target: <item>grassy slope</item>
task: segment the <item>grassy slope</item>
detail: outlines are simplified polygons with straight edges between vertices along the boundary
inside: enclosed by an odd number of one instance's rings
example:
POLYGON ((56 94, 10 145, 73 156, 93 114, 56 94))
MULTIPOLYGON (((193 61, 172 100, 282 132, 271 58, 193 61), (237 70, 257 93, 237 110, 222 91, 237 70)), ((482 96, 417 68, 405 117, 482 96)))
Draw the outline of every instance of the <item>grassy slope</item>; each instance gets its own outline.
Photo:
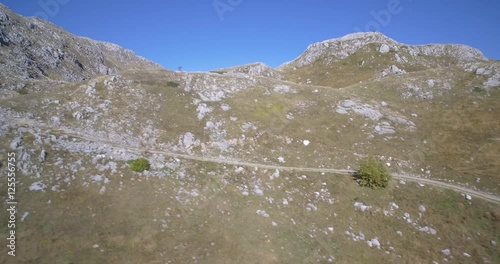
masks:
MULTIPOLYGON (((269 179, 273 171, 255 171, 249 168, 240 174, 232 172, 236 168, 206 163, 181 162, 178 170, 161 179, 133 173, 121 162, 116 173, 104 172, 110 180, 109 184, 89 182, 90 175, 101 174, 87 158, 64 152, 49 150, 50 155, 46 163, 42 179, 55 179, 57 175, 75 175, 70 184, 61 183, 60 188, 64 192, 31 192, 26 189, 34 180, 21 175, 18 196, 20 203, 20 213, 31 212, 26 221, 18 224, 18 260, 23 263, 164 263, 170 261, 174 263, 196 262, 201 263, 324 263, 332 256, 340 263, 382 262, 387 263, 418 263, 443 260, 441 249, 451 248, 453 263, 481 262, 483 256, 495 264, 500 257, 490 241, 499 241, 500 213, 497 207, 479 200, 468 203, 457 193, 410 184, 393 186, 386 190, 375 191, 358 187, 352 179, 346 176, 311 174, 281 173, 279 178, 269 179), (436 235, 420 232, 402 219, 404 213, 409 213, 414 222, 418 217, 420 204, 427 207, 416 226, 428 226, 438 230, 436 235), (353 241, 344 231, 355 233, 362 232, 368 240, 377 236, 382 245, 382 250, 367 247, 366 241, 353 241), (81 159, 80 171, 74 174, 64 168, 50 166, 59 158, 64 159, 65 167, 81 159), (357 200, 373 207, 368 211, 362 213, 352 206, 357 200), (399 205, 393 216, 384 216, 383 210, 389 210, 391 201, 399 205), (252 192, 254 184, 264 191, 262 197, 252 192), (256 210, 264 210, 271 216, 267 218, 258 215, 256 210), (306 209, 309 202, 318 207, 317 211, 306 209), (245 184, 249 190, 250 196, 241 195, 245 184), (99 189, 106 185, 106 192, 100 196, 99 189), (463 252, 471 254, 472 258, 463 257, 463 252), (288 205, 283 204, 283 199, 287 199, 288 205)), ((7 230, 2 225, 2 234, 7 230)))
MULTIPOLYGON (((105 263, 180 263, 191 262, 210 263, 300 263, 325 262, 332 255, 339 263, 361 263, 365 262, 402 263, 442 262, 442 249, 451 248, 454 263, 481 262, 483 257, 494 263, 499 261, 498 249, 490 244, 491 240, 499 241, 499 208, 476 199, 470 205, 459 194, 411 184, 393 186, 383 192, 360 188, 347 176, 308 174, 305 180, 297 179, 303 174, 281 173, 280 179, 270 180, 271 171, 235 173, 233 168, 207 163, 182 162, 180 169, 161 179, 131 173, 122 162, 117 173, 98 172, 89 157, 52 149, 47 144, 49 155, 41 180, 60 184, 65 191, 29 192, 26 187, 36 180, 33 175, 22 176, 18 199, 22 202, 21 212, 30 211, 27 221, 19 225, 19 261, 30 263, 105 263), (420 203, 427 208, 418 225, 436 228, 437 236, 420 232, 400 218, 407 212, 415 220, 420 203), (367 239, 379 237, 383 250, 369 248, 364 241, 355 242, 343 232, 348 231, 365 233, 367 239), (102 183, 83 184, 96 172, 111 179, 103 195, 98 194, 102 183), (54 165, 58 156, 63 158, 66 165, 82 160, 78 173, 54 165), (356 211, 352 205, 357 200, 373 206, 368 213, 356 211), (384 216, 382 210, 388 210, 390 201, 400 205, 393 218, 384 216), (263 189, 265 196, 256 196, 252 192, 255 183, 263 189), (306 211, 307 202, 318 206, 318 211, 306 211), (271 218, 258 216, 255 210, 265 210, 271 218), (68 175, 74 176, 69 186, 61 182, 68 175), (250 196, 241 195, 243 185, 248 185, 250 196), (198 190, 197 197, 182 191, 198 190), (283 197, 289 200, 289 206, 282 205, 283 197), (472 254, 471 260, 463 255, 463 251, 472 254), (162 227, 162 218, 168 227, 162 227), (334 226, 333 234, 327 229, 334 226), (91 248, 98 243, 99 249, 91 248)), ((49 123, 52 116, 59 116, 62 123, 82 131, 86 129, 135 135, 143 135, 145 123, 160 131, 157 142, 176 144, 180 134, 191 132, 204 142, 210 141, 210 131, 204 128, 208 120, 223 121, 229 139, 240 138, 243 133, 248 139, 231 154, 222 154, 253 162, 278 163, 277 157, 283 156, 288 166, 356 167, 360 158, 370 154, 394 158, 392 171, 421 172, 421 167, 432 172, 429 177, 450 179, 499 193, 498 177, 499 129, 496 114, 500 112, 498 88, 486 93, 472 88, 485 80, 452 67, 435 70, 420 71, 340 88, 287 84, 298 93, 284 94, 272 92, 278 81, 258 77, 252 88, 228 97, 224 102, 233 108, 227 112, 220 110, 221 102, 210 102, 215 111, 199 122, 192 100, 197 97, 196 91, 185 92, 183 76, 170 72, 128 72, 122 78, 133 82, 109 90, 98 85, 97 96, 91 99, 84 95, 85 89, 78 84, 55 87, 45 93, 31 93, 2 101, 0 105, 20 111, 28 110, 49 123), (375 122, 357 114, 343 115, 334 112, 338 102, 347 99, 359 101, 385 112, 403 116, 416 124, 417 129, 412 132, 396 125, 397 134, 388 136, 372 135, 375 122), (61 106, 73 100, 92 107, 111 99, 113 107, 92 126, 71 117, 72 112, 57 104, 48 104, 45 98, 61 100, 61 106), (433 92, 433 99, 403 98, 402 94, 408 91, 407 82, 433 92), (425 87, 429 78, 450 83, 452 89, 444 89, 441 82, 434 88, 425 87), (258 131, 242 132, 240 127, 247 122, 254 123, 258 131), (181 83, 179 88, 167 87, 167 80, 181 83), (307 148, 301 143, 304 139, 312 141, 307 148), (293 138, 292 144, 286 144, 286 137, 293 138), (288 113, 293 113, 293 120, 285 118, 288 113), (112 119, 119 127, 109 127, 112 119), (379 107, 381 101, 388 103, 387 107, 379 107)), ((39 149, 27 140, 26 148, 38 153, 39 149)), ((206 155, 218 156, 219 151, 212 149, 206 155)), ((9 144, 3 143, 1 152, 6 153, 9 144)), ((215 78, 232 78, 221 74, 215 78)), ((2 196, 6 190, 2 182, 2 196)), ((1 217, 6 218, 3 208, 1 217)))

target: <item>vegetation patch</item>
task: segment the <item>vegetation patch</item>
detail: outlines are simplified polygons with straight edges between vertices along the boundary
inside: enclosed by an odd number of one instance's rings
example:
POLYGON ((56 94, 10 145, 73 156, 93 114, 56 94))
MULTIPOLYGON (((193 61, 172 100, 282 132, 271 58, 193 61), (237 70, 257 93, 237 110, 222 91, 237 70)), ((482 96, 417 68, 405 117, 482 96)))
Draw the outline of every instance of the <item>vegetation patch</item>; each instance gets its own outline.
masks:
POLYGON ((106 85, 105 87, 104 82, 97 82, 95 86, 95 90, 100 91, 104 91, 106 89, 106 85))
POLYGON ((150 169, 150 164, 148 160, 144 158, 138 158, 140 159, 130 160, 127 162, 132 170, 138 172, 142 172, 150 169))
POLYGON ((358 179, 361 186, 365 186, 369 187, 373 189, 384 188, 388 186, 391 179, 391 176, 387 168, 383 162, 373 157, 369 157, 361 162, 360 168, 356 175, 358 179))
POLYGON ((177 88, 180 84, 178 82, 172 81, 167 81, 167 83, 166 83, 168 87, 177 88))
POLYGON ((21 95, 25 95, 28 94, 28 90, 25 88, 23 88, 16 91, 21 95))
POLYGON ((220 75, 227 73, 225 71, 215 70, 216 71, 211 71, 209 72, 213 73, 222 74, 220 75))

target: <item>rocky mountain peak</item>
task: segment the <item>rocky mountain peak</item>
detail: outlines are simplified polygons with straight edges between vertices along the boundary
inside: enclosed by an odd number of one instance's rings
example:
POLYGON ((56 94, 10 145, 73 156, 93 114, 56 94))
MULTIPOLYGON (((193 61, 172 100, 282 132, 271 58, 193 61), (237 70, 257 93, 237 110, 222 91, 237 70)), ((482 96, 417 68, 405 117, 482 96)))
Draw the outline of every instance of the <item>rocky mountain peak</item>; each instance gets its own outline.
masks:
POLYGON ((136 55, 130 50, 125 49, 115 44, 93 40, 88 38, 76 36, 49 22, 38 18, 27 18, 16 14, 3 5, 0 5, 0 78, 3 88, 13 89, 13 85, 21 80, 35 80, 42 79, 66 81, 77 81, 89 79, 99 75, 113 74, 129 68, 162 68, 158 64, 136 55))
MULTIPOLYGON (((379 32, 359 32, 346 35, 339 38, 331 39, 320 42, 314 43, 308 46, 304 53, 292 61, 285 63, 278 67, 279 69, 298 68, 309 65, 321 58, 325 58, 327 62, 333 62, 346 58, 371 44, 375 45, 378 52, 383 53, 394 52, 395 54, 402 53, 407 53, 410 57, 425 56, 448 57, 460 63, 464 63, 479 60, 487 60, 479 50, 465 45, 454 44, 408 45, 396 41, 379 32)), ((407 62, 411 63, 414 60, 406 59, 407 62)), ((397 55, 399 58, 405 54, 397 55)))

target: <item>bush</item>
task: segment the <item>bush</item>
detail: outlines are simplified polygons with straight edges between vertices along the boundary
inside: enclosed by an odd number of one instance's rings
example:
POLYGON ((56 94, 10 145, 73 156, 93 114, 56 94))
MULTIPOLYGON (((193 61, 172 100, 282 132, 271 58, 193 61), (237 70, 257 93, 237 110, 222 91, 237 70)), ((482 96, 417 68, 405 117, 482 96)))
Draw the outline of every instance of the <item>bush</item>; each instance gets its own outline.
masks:
POLYGON ((167 84, 168 87, 177 88, 179 85, 180 84, 174 81, 168 81, 167 84))
POLYGON ((373 157, 370 157, 361 161, 360 168, 356 175, 358 179, 361 186, 366 186, 375 189, 380 188, 384 188, 388 186, 391 179, 391 176, 387 168, 383 162, 373 157))
POLYGON ((149 170, 150 168, 150 164, 148 160, 144 158, 140 158, 135 160, 130 160, 127 162, 132 170, 138 172, 142 172, 145 170, 149 170))

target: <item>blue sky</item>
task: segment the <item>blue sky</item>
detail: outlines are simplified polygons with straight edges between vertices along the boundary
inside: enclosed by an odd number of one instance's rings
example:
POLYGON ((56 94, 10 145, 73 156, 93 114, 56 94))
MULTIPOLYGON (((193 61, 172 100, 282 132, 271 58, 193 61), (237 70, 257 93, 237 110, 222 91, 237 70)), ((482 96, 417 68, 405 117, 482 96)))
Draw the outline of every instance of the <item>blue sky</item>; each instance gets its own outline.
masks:
POLYGON ((242 0, 177 0, 149 1, 111 0, 105 1, 89 0, 85 1, 69 0, 2 0, 1 2, 16 12, 26 16, 38 15, 45 18, 74 34, 100 40, 116 43, 160 64, 169 69, 175 70, 181 65, 185 71, 204 71, 259 61, 275 67, 298 56, 312 43, 338 37, 358 31, 379 31, 400 42, 408 44, 448 43, 463 43, 479 49, 489 58, 500 59, 500 14, 500 0, 444 0, 440 1, 424 0, 354 0, 346 1, 324 0, 290 0, 286 1, 242 0))

